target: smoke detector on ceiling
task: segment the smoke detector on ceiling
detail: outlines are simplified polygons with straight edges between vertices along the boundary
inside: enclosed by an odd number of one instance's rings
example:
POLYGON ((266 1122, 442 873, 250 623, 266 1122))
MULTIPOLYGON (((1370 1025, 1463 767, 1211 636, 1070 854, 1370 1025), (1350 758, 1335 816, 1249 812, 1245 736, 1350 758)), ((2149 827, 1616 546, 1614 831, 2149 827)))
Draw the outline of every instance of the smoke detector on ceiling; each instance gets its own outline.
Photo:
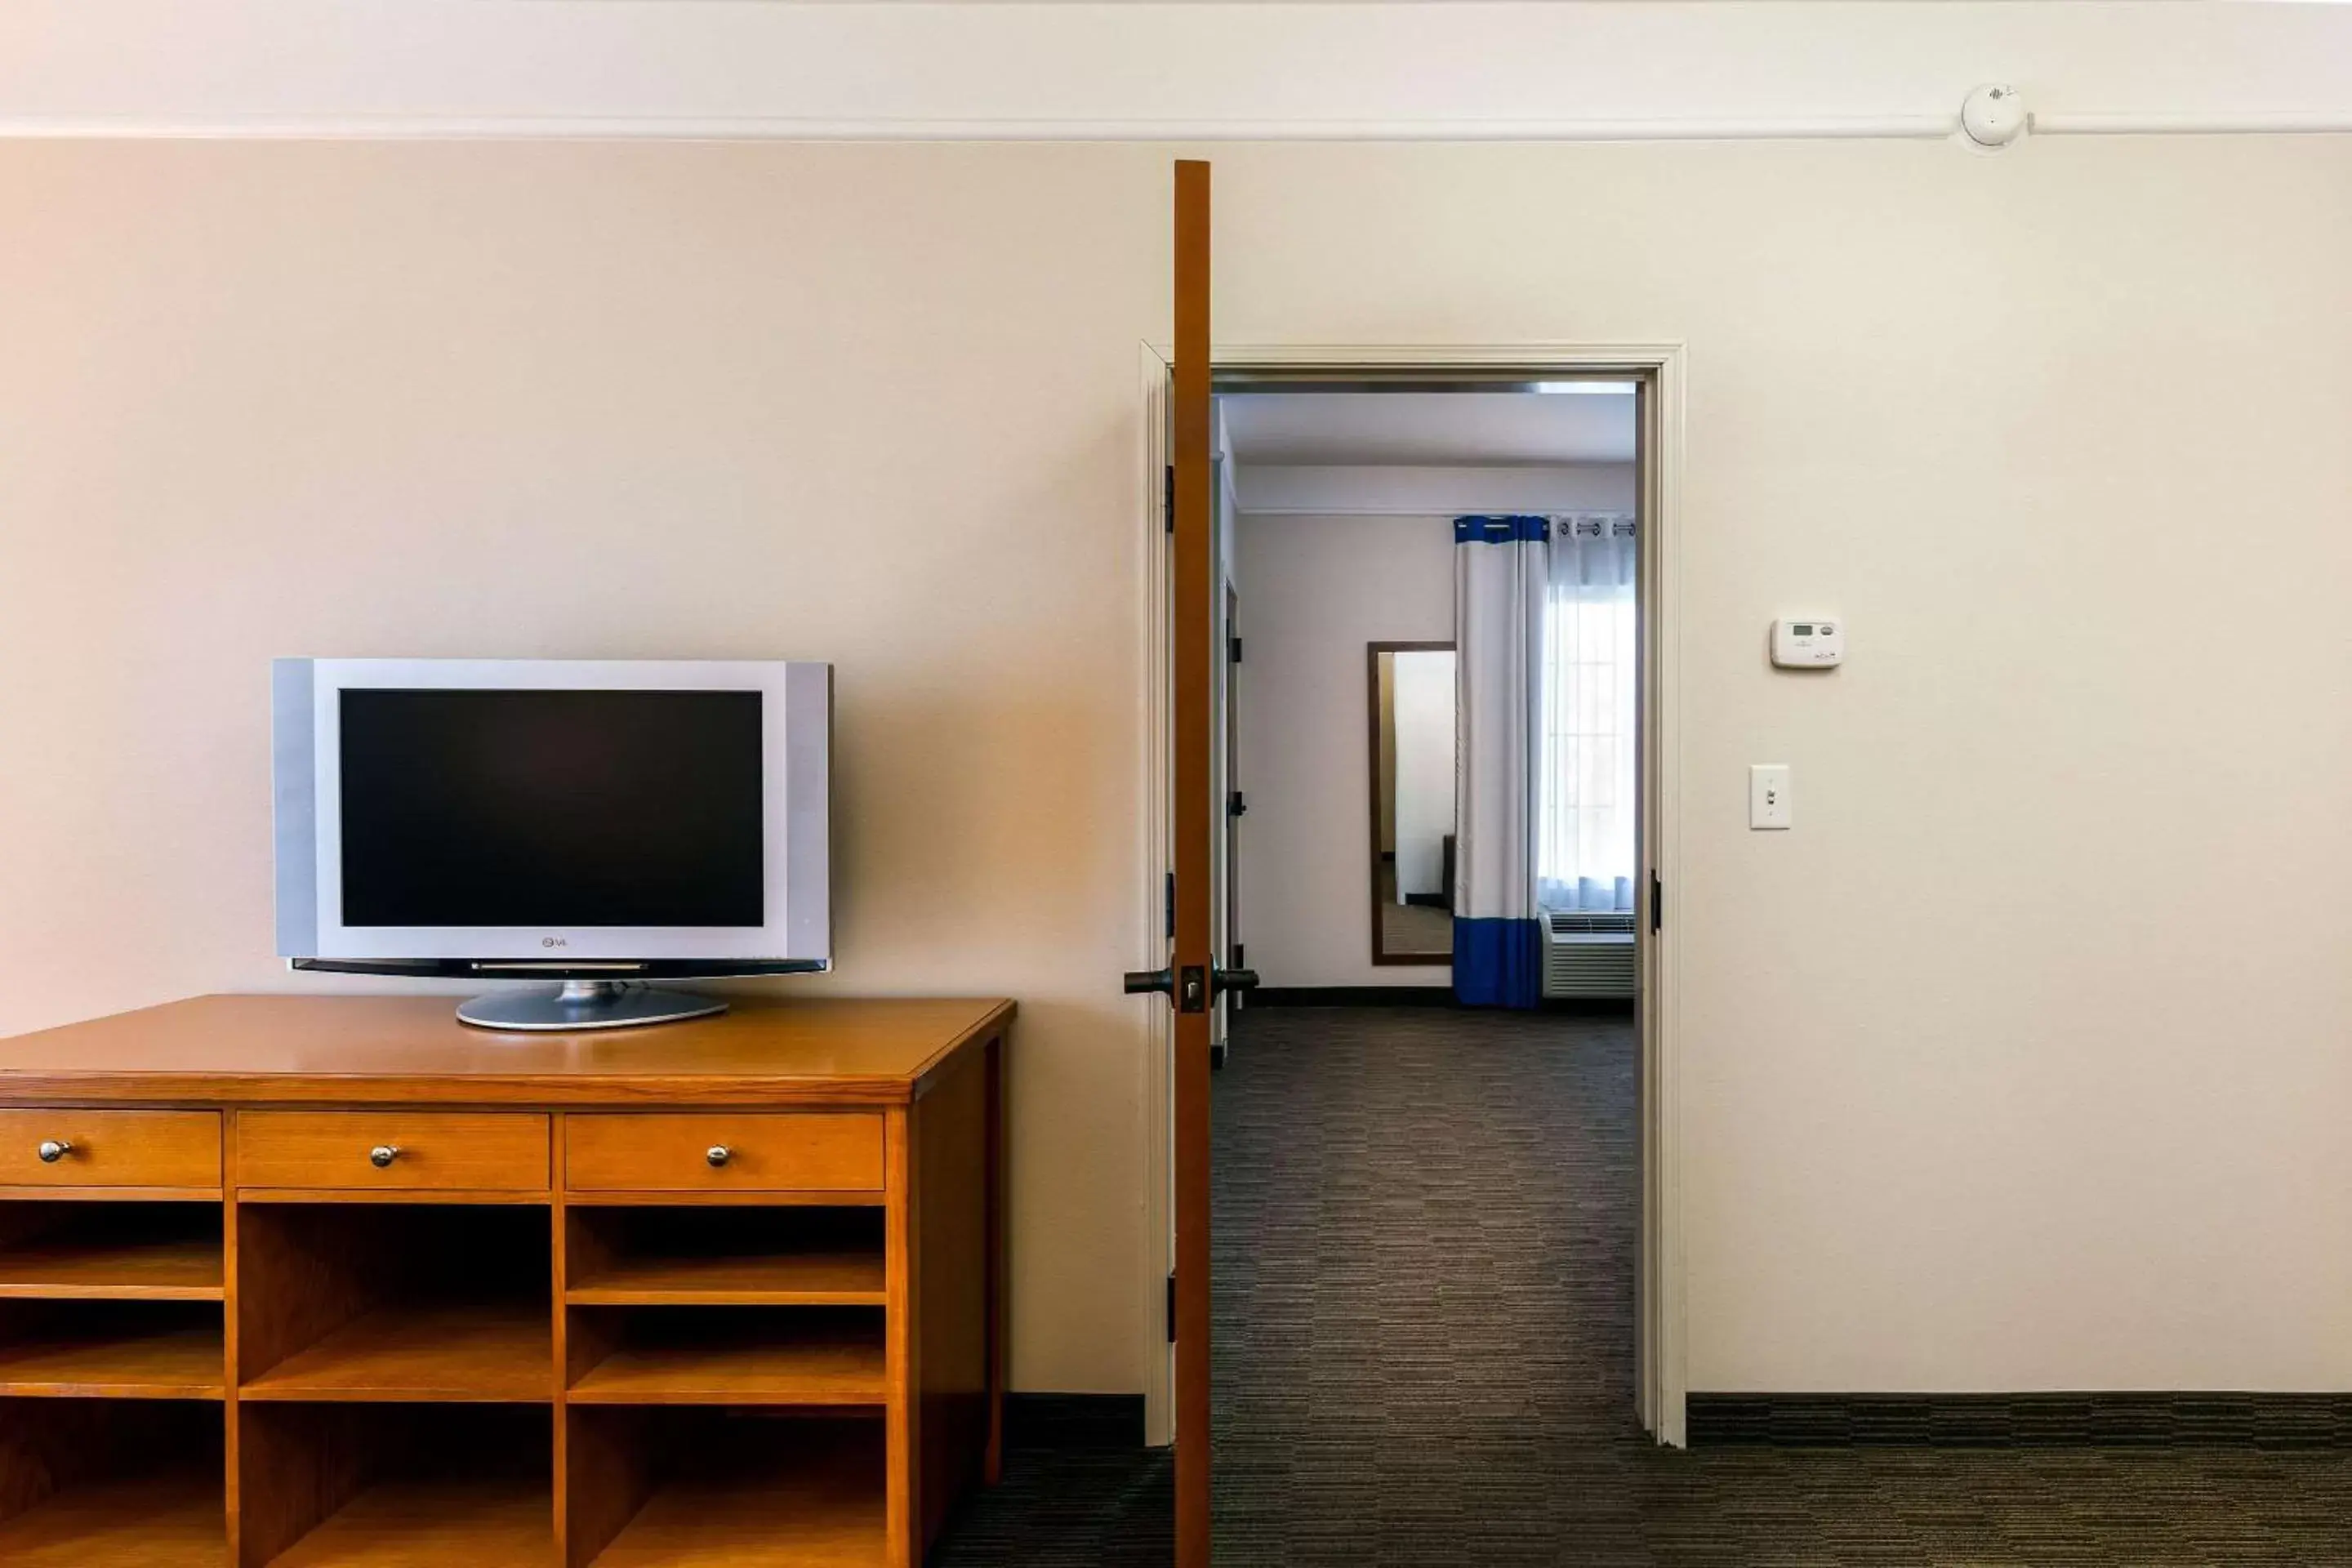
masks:
POLYGON ((1961 130, 1969 142, 1980 149, 1996 150, 2009 146, 2025 133, 2031 119, 2020 92, 2010 84, 1985 84, 1975 89, 1963 102, 1960 117, 1961 130))

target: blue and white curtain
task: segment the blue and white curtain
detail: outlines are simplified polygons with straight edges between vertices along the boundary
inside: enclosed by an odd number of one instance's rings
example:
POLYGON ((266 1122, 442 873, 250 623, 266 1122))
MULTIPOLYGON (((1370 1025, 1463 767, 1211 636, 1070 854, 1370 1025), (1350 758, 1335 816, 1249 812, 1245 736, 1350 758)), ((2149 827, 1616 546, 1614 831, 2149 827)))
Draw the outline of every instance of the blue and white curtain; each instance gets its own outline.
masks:
POLYGON ((1635 587, 1637 548, 1634 519, 1621 513, 1591 513, 1555 519, 1550 544, 1542 658, 1540 797, 1537 826, 1538 898, 1544 909, 1583 911, 1632 911, 1637 871, 1637 633, 1635 587))
POLYGON ((1456 861, 1453 971, 1456 998, 1465 1005, 1533 1008, 1540 1001, 1542 939, 1538 920, 1536 819, 1542 747, 1542 667, 1549 583, 1549 520, 1535 516, 1470 516, 1455 521, 1456 761, 1456 861))

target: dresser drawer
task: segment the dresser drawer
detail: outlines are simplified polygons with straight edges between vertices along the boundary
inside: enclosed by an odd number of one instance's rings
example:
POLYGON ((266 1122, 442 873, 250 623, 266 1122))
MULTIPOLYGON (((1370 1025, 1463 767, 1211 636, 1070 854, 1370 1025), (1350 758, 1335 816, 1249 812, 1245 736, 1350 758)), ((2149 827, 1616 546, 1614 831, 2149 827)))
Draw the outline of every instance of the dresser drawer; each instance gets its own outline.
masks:
POLYGON ((417 1112, 388 1108, 382 1110, 320 1112, 252 1112, 241 1114, 237 1125, 237 1183, 243 1187, 400 1190, 546 1190, 550 1175, 549 1120, 542 1114, 417 1112))
POLYGON ((877 1191, 884 1187, 883 1118, 875 1112, 787 1112, 783 1113, 599 1114, 572 1115, 566 1123, 567 1186, 583 1191, 877 1191))
POLYGON ((221 1181, 221 1122, 216 1111, 35 1109, 0 1110, 0 1185, 76 1187, 217 1187, 221 1181))

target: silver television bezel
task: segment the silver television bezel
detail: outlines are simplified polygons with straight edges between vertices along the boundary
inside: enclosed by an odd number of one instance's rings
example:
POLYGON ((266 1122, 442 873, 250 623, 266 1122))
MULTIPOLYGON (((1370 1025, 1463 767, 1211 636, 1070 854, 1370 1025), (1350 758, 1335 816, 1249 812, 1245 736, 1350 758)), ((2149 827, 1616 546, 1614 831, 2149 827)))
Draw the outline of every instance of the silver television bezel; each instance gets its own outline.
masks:
POLYGON ((552 971, 574 963, 653 962, 673 970, 679 962, 824 963, 830 961, 829 847, 830 665, 798 661, 295 659, 278 661, 275 676, 278 932, 280 955, 298 960, 453 961, 552 971), (757 927, 551 927, 348 926, 341 920, 340 693, 362 689, 548 690, 754 690, 761 693, 763 774, 768 801, 762 829, 763 925, 757 927))

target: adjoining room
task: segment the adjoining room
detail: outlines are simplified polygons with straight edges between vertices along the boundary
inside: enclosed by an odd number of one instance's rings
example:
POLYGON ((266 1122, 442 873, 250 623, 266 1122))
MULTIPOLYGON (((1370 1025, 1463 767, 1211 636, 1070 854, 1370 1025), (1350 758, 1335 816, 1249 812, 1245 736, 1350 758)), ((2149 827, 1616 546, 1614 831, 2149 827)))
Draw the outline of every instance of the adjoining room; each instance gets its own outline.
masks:
POLYGON ((1345 1541, 1383 1561, 1486 1562, 1497 1541, 1478 1520, 1445 1515, 1432 1534, 1364 1505, 1364 1469, 1381 1453, 1418 1452, 1416 1482, 1429 1496, 1505 1495, 1523 1533, 1553 1480, 1557 1447, 1504 1436, 1529 1405, 1603 1432, 1633 1426, 1639 1200, 1636 1049, 1641 475, 1637 386, 1599 377, 1529 384, 1233 393, 1221 398, 1220 518, 1231 537, 1219 594, 1241 642, 1220 697, 1235 708, 1225 860, 1234 868, 1229 963, 1258 975, 1233 1013, 1215 1096, 1216 1517, 1222 1561, 1273 1563, 1345 1541))

